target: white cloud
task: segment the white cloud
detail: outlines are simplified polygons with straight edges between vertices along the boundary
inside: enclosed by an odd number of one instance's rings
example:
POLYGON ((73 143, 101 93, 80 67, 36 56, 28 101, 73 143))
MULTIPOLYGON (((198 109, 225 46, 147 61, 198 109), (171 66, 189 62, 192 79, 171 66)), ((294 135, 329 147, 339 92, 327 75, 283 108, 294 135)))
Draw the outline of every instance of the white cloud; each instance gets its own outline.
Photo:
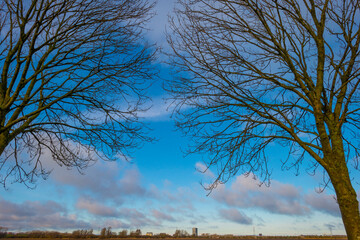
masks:
POLYGON ((150 108, 146 111, 140 112, 138 113, 138 117, 142 118, 146 121, 169 121, 171 120, 170 116, 172 112, 172 109, 166 101, 166 100, 161 97, 156 97, 158 98, 153 98, 151 102, 148 103, 148 108, 150 108))

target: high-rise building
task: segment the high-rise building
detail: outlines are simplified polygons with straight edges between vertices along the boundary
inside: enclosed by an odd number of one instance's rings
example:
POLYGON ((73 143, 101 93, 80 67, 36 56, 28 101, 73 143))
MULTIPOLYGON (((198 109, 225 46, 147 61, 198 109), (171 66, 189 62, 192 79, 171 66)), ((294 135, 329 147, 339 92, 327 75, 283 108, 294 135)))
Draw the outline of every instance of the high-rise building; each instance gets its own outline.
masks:
POLYGON ((197 237, 198 235, 198 228, 192 228, 192 235, 197 237))

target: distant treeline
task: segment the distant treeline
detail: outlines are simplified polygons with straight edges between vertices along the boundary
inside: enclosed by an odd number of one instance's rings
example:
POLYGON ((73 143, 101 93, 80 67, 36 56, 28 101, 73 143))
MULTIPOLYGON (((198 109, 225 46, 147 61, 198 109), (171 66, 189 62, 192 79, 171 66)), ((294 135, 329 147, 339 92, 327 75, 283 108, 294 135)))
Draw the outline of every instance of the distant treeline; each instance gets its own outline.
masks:
POLYGON ((191 235, 184 230, 176 230, 174 234, 172 235, 165 233, 154 234, 151 232, 147 232, 146 234, 142 234, 141 230, 139 229, 133 231, 123 230, 119 232, 115 232, 111 231, 111 227, 101 229, 99 234, 94 234, 93 229, 85 230, 76 230, 71 233, 66 233, 55 231, 41 231, 37 230, 25 232, 7 232, 5 227, 0 227, 0 238, 19 239, 80 239, 120 239, 124 238, 131 239, 150 239, 148 238, 157 239, 192 239, 196 238, 205 240, 208 239, 220 239, 218 240, 227 239, 253 239, 272 240, 281 239, 279 240, 288 239, 304 239, 308 240, 319 239, 347 239, 346 236, 315 236, 311 235, 293 236, 237 236, 233 235, 203 234, 200 236, 195 236, 191 235))

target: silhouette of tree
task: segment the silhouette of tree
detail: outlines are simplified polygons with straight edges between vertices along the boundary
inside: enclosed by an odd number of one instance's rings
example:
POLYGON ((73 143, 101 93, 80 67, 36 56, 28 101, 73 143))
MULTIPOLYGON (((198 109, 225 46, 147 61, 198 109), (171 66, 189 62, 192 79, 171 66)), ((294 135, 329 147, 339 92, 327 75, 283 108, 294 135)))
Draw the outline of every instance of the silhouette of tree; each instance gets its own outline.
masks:
POLYGON ((0 226, 0 237, 2 237, 2 238, 6 236, 7 234, 7 230, 9 230, 5 227, 0 226))
POLYGON ((359 134, 360 120, 359 116, 360 52, 360 1, 298 0, 245 0, 241 1, 219 0, 180 0, 180 5, 171 21, 173 32, 167 36, 174 52, 171 63, 176 70, 183 73, 166 86, 177 104, 176 115, 177 125, 195 142, 189 153, 204 153, 208 158, 207 167, 217 166, 219 170, 218 179, 209 187, 210 191, 219 183, 224 183, 231 177, 241 172, 258 174, 265 183, 269 178, 269 164, 266 150, 275 142, 289 150, 289 157, 283 167, 297 167, 305 161, 310 161, 314 171, 321 165, 335 190, 347 234, 349 239, 360 239, 360 225, 359 206, 349 173, 349 169, 358 169, 359 161, 359 134))
POLYGON ((118 234, 119 237, 127 237, 128 233, 128 231, 124 229, 125 230, 120 231, 118 234))
POLYGON ((76 230, 72 232, 72 237, 75 238, 88 238, 93 236, 93 229, 88 230, 82 229, 84 230, 76 230))
POLYGON ((131 237, 140 237, 142 234, 141 229, 136 229, 135 231, 131 231, 130 234, 131 237))
POLYGON ((105 238, 106 236, 107 230, 104 226, 104 228, 102 228, 100 232, 100 236, 98 237, 102 238, 105 238))
POLYGON ((173 237, 187 237, 191 235, 185 230, 181 230, 177 229, 173 235, 173 237))
POLYGON ((1 72, 0 93, 0 182, 5 185, 7 178, 11 177, 14 182, 33 183, 37 176, 46 177, 48 173, 43 166, 42 158, 52 158, 59 166, 74 167, 81 170, 97 159, 113 160, 128 156, 134 148, 141 146, 142 142, 152 140, 146 136, 146 129, 137 116, 139 112, 145 110, 143 105, 147 98, 144 94, 144 90, 155 73, 151 65, 154 54, 152 48, 143 41, 143 25, 152 15, 153 3, 143 0, 73 0, 69 1, 51 0, 23 0, 15 1, 5 0, 0 2, 0 68, 1 72))

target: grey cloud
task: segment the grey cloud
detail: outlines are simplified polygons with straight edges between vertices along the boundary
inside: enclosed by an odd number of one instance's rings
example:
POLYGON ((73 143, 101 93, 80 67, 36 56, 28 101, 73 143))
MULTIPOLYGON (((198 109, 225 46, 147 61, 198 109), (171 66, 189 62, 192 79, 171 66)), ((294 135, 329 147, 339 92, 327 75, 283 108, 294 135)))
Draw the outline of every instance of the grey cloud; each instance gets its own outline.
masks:
POLYGON ((248 204, 249 207, 259 207, 273 213, 288 215, 304 215, 309 213, 310 209, 301 202, 301 199, 297 198, 290 198, 279 195, 265 194, 262 196, 253 196, 249 199, 251 203, 248 204))
POLYGON ((323 192, 324 193, 319 194, 315 193, 309 194, 305 196, 305 202, 308 204, 315 210, 329 214, 336 217, 340 217, 341 215, 338 205, 334 197, 323 192))
POLYGON ((220 209, 219 211, 219 215, 225 219, 229 220, 233 222, 246 225, 250 225, 253 223, 252 219, 247 216, 236 209, 234 208, 230 209, 220 209))
POLYGON ((154 226, 159 226, 159 223, 154 221, 150 219, 144 214, 136 209, 132 208, 121 208, 123 209, 119 209, 119 218, 121 218, 127 221, 129 221, 131 226, 134 227, 154 226))
POLYGON ((288 215, 305 215, 310 213, 310 208, 303 203, 299 188, 289 184, 284 184, 273 180, 271 187, 264 187, 266 186, 259 187, 259 182, 255 181, 251 178, 247 178, 243 176, 238 176, 234 183, 228 188, 223 185, 219 186, 214 192, 212 196, 218 202, 227 204, 227 205, 232 207, 255 208, 263 209, 272 213, 288 215))
POLYGON ((33 201, 28 201, 21 203, 12 203, 8 201, 1 199, 0 202, 0 225, 6 227, 10 230, 15 230, 52 229, 56 230, 59 229, 90 228, 90 224, 83 221, 79 220, 73 215, 68 215, 66 209, 59 204, 55 202, 51 201, 43 202, 33 201))
POLYGON ((162 220, 174 222, 176 221, 172 216, 164 213, 157 210, 153 210, 152 213, 152 214, 157 220, 162 221, 162 220))
POLYGON ((119 212, 122 217, 124 217, 132 219, 135 218, 133 219, 140 218, 146 218, 146 216, 142 213, 135 209, 131 208, 121 208, 119 212))
MULTIPOLYGON (((79 209, 85 210, 90 213, 98 217, 102 217, 101 221, 107 226, 111 226, 115 228, 142 227, 151 225, 155 226, 159 225, 159 221, 154 221, 148 217, 150 214, 145 214, 138 209, 132 208, 121 208, 111 207, 98 200, 87 197, 80 197, 76 205, 76 207, 79 209)), ((155 216, 160 217, 159 213, 155 216)), ((152 212, 152 213, 154 217, 154 212, 152 212)))
POLYGON ((164 33, 166 24, 168 19, 168 14, 171 12, 175 5, 176 0, 165 0, 167 1, 162 1, 157 4, 156 3, 155 10, 157 14, 149 21, 148 25, 151 30, 147 32, 148 36, 151 39, 159 44, 163 47, 165 47, 169 48, 166 41, 164 33))
POLYGON ((21 204, 18 204, 6 201, 2 199, 1 201, 0 199, 0 214, 5 214, 12 215, 20 217, 29 217, 39 215, 53 214, 59 212, 65 212, 65 209, 59 204, 53 201, 48 201, 44 203, 43 203, 39 201, 27 201, 21 204))
POLYGON ((174 213, 180 213, 184 214, 188 212, 192 212, 196 210, 193 205, 194 200, 199 200, 199 197, 196 195, 194 190, 187 187, 180 187, 175 189, 171 189, 171 191, 167 189, 160 189, 154 185, 150 185, 147 197, 153 198, 166 204, 164 205, 167 212, 174 213))
POLYGON ((102 223, 104 224, 102 225, 106 226, 110 226, 114 229, 128 229, 132 227, 130 224, 126 223, 123 222, 117 219, 108 219, 102 223))
POLYGON ((87 198, 83 197, 81 197, 78 201, 76 205, 77 208, 85 210, 94 215, 100 216, 103 217, 115 217, 119 216, 119 214, 117 210, 113 208, 107 206, 97 202, 94 200, 88 197, 87 198))
POLYGON ((104 162, 98 161, 96 164, 85 170, 85 174, 81 174, 75 171, 70 171, 66 169, 55 166, 53 171, 50 177, 59 185, 67 185, 76 188, 80 194, 90 194, 93 196, 103 200, 110 200, 115 202, 118 204, 122 203, 127 196, 144 196, 148 193, 141 185, 140 179, 141 177, 139 172, 136 168, 126 169, 122 169, 114 162, 104 162))
POLYGON ((141 196, 145 195, 146 191, 141 185, 140 181, 141 175, 140 177, 140 172, 136 169, 132 169, 125 171, 125 172, 123 176, 118 182, 117 187, 118 187, 118 191, 120 191, 125 194, 130 195, 141 196))

